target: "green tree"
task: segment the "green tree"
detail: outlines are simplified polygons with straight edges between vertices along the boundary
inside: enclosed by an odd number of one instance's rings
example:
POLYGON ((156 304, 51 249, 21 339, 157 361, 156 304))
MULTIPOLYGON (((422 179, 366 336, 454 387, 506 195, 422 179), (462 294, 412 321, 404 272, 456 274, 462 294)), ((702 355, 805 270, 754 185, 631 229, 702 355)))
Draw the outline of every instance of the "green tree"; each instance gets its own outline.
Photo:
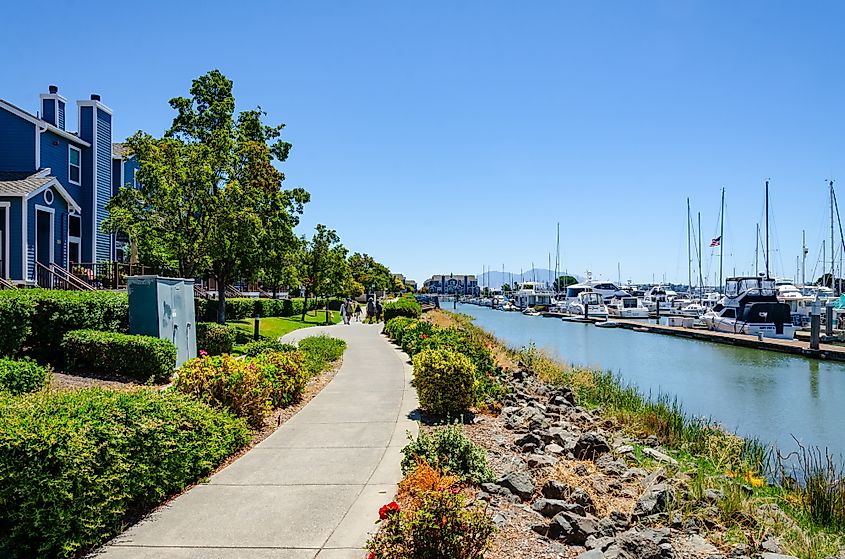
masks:
POLYGON ((138 245, 142 261, 172 262, 183 277, 193 277, 208 270, 217 280, 219 296, 218 322, 225 322, 225 287, 233 280, 269 273, 271 282, 277 284, 291 277, 291 259, 296 250, 293 230, 310 196, 302 189, 280 190, 284 176, 273 164, 287 160, 291 144, 280 139, 284 125, 268 126, 262 123, 264 113, 259 109, 244 111, 236 116, 232 82, 216 69, 192 81, 190 96, 171 99, 170 104, 177 114, 164 138, 158 140, 140 131, 128 141, 130 151, 136 155, 140 164, 139 181, 143 186, 135 194, 124 189, 110 202, 108 228, 125 230, 138 245))
POLYGON ((508 283, 504 283, 501 288, 504 293, 507 293, 512 291, 511 287, 508 283))
POLYGON ((555 291, 563 291, 568 286, 578 283, 577 279, 575 277, 568 275, 561 275, 554 283, 554 287, 555 291))
POLYGON ((377 262, 370 256, 366 254, 354 253, 349 259, 349 268, 353 278, 364 287, 366 291, 373 289, 373 285, 376 291, 383 290, 392 290, 394 287, 394 279, 389 269, 385 266, 377 262))
POLYGON ((324 224, 318 224, 311 239, 304 242, 304 247, 302 259, 302 276, 305 289, 305 298, 302 317, 303 322, 308 306, 308 300, 309 294, 315 298, 324 297, 326 302, 326 320, 329 321, 328 306, 328 299, 330 295, 343 293, 345 288, 349 287, 352 278, 346 258, 347 251, 340 242, 340 238, 334 230, 330 230, 324 224))

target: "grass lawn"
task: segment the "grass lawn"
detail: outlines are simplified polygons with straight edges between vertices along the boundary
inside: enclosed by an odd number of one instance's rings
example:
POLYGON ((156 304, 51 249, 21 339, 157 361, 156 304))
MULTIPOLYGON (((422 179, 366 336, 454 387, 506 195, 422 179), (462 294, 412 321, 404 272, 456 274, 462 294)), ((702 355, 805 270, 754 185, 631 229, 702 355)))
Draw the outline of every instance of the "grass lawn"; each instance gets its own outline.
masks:
MULTIPOLYGON (((260 334, 271 339, 276 339, 281 336, 295 330, 307 327, 325 325, 326 312, 322 310, 315 313, 313 311, 306 313, 304 323, 301 319, 301 315, 290 317, 272 317, 260 319, 260 334)), ((251 336, 254 330, 254 323, 253 319, 245 319, 243 320, 231 321, 230 323, 251 336)), ((336 324, 340 322, 340 315, 338 311, 330 311, 332 324, 336 324)))

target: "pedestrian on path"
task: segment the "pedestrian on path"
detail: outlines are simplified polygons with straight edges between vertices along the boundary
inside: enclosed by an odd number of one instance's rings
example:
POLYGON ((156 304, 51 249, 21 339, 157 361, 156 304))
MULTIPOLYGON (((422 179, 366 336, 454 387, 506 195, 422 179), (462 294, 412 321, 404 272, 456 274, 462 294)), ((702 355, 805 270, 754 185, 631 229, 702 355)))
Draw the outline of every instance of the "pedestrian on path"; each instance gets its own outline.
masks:
POLYGON ((367 302, 366 313, 366 323, 371 323, 375 317, 376 307, 372 297, 370 297, 367 302))
POLYGON ((355 303, 354 301, 354 313, 356 321, 357 322, 361 322, 361 316, 362 312, 360 304, 356 301, 355 303))
POLYGON ((353 311, 353 303, 350 298, 346 298, 345 321, 347 325, 351 324, 352 317, 353 311))
POLYGON ((375 305, 376 303, 376 322, 381 322, 382 319, 383 307, 380 300, 377 299, 375 305))
POLYGON ((346 300, 345 300, 341 303, 340 308, 340 312, 343 323, 344 324, 348 324, 347 313, 348 304, 346 300))

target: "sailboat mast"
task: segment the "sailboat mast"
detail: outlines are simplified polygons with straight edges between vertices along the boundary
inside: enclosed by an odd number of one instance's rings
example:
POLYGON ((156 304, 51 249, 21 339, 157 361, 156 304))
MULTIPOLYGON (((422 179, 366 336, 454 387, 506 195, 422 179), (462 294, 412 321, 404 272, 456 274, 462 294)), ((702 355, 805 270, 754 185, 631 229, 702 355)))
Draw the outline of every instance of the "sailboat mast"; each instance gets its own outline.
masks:
POLYGON ((768 179, 765 183, 765 219, 766 227, 765 232, 766 236, 765 257, 765 265, 766 279, 770 278, 769 277, 769 182, 768 179))
POLYGON ((755 276, 759 275, 759 257, 760 235, 760 228, 759 223, 756 226, 756 231, 755 254, 755 276))
POLYGON ((556 285, 556 292, 560 292, 560 286, 555 284, 559 283, 560 273, 560 232, 559 221, 557 224, 557 232, 556 255, 554 285, 556 285))
POLYGON ((805 232, 806 231, 802 230, 802 253, 801 276, 801 282, 802 286, 806 285, 805 274, 806 263, 806 259, 808 252, 806 245, 806 239, 805 232))
POLYGON ((688 290, 691 295, 692 285, 692 272, 691 267, 692 267, 691 244, 691 224, 690 205, 690 201, 687 197, 687 225, 688 247, 688 290))
POLYGON ((719 280, 718 289, 721 290, 723 283, 723 263, 724 241, 724 210, 725 190, 723 186, 721 196, 721 210, 720 214, 721 218, 720 233, 720 257, 719 276, 719 280))
POLYGON ((830 243, 831 249, 830 288, 835 289, 834 279, 835 275, 835 248, 836 246, 834 236, 834 199, 833 180, 829 180, 830 200, 830 226, 831 232, 830 243))
POLYGON ((699 281, 700 282, 699 289, 700 301, 703 300, 703 292, 704 288, 703 273, 701 263, 701 254, 702 250, 701 237, 701 216, 699 211, 698 213, 698 242, 699 246, 698 255, 699 281))

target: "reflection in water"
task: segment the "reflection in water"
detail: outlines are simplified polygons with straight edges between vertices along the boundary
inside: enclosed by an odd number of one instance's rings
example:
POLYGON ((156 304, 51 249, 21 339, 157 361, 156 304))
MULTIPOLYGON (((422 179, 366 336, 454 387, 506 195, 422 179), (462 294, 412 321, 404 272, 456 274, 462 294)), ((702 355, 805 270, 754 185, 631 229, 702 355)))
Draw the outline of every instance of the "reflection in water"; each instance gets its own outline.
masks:
POLYGON ((678 395, 688 413, 698 416, 708 416, 743 435, 754 435, 765 441, 775 442, 788 451, 794 448, 793 435, 804 443, 828 447, 837 453, 845 452, 845 432, 837 428, 845 419, 845 364, 813 360, 791 355, 620 329, 603 329, 588 325, 502 312, 470 305, 459 305, 458 311, 474 316, 478 325, 491 331, 511 345, 519 347, 534 343, 566 362, 587 366, 597 366, 620 373, 624 379, 636 385, 645 393, 678 395))

